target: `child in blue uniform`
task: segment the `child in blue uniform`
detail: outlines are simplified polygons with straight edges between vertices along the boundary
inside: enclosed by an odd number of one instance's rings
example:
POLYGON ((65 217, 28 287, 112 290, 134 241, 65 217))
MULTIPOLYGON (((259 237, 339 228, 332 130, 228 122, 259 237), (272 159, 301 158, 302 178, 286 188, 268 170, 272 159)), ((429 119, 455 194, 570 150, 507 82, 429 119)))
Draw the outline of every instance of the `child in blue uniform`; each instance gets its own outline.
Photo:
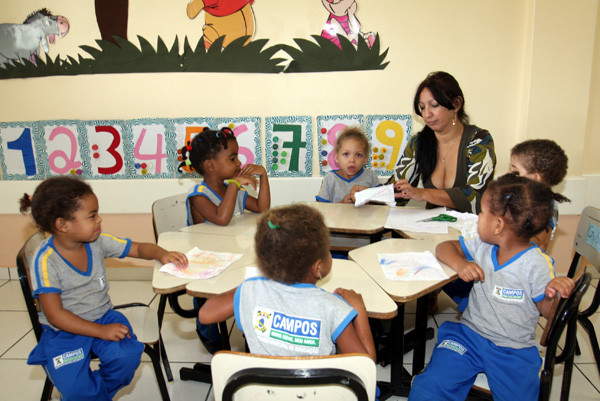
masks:
POLYGON ((238 158, 238 144, 231 129, 225 127, 217 131, 206 128, 192 139, 181 151, 183 160, 179 167, 187 166, 204 176, 204 180, 191 189, 186 199, 186 205, 188 212, 188 225, 203 223, 207 220, 217 225, 227 225, 233 216, 243 213, 244 209, 260 213, 270 208, 270 191, 268 178, 265 167, 259 165, 249 164, 240 169, 241 163, 238 158), (248 195, 242 186, 250 185, 259 190, 258 199, 248 195), (259 175, 260 183, 256 179, 255 175, 259 175))
POLYGON ((363 167, 368 163, 370 145, 367 137, 359 128, 351 127, 344 130, 337 139, 335 149, 335 159, 341 169, 329 172, 324 178, 319 192, 316 196, 316 200, 320 202, 353 203, 353 196, 355 192, 380 185, 377 175, 373 170, 363 167))
MULTIPOLYGON (((204 179, 201 183, 194 186, 189 192, 186 199, 187 217, 188 225, 203 223, 207 220, 217 225, 227 225, 234 215, 242 214, 245 209, 260 213, 270 208, 270 189, 266 169, 261 165, 249 164, 240 169, 241 163, 238 158, 238 144, 231 129, 225 127, 217 131, 206 128, 192 139, 181 151, 183 160, 179 167, 188 166, 193 170, 203 175, 204 179), (258 175, 260 179, 258 198, 251 197, 242 186, 251 185, 256 189, 259 181, 253 175, 258 175)), ((206 326, 197 322, 197 331, 200 339, 208 351, 213 353, 220 349, 220 339, 217 325, 206 326)), ((198 309, 206 299, 194 298, 194 306, 198 309)))
POLYGON ((369 354, 375 361, 375 351, 364 304, 361 296, 353 291, 339 288, 333 294, 319 288, 314 284, 330 272, 332 261, 329 251, 328 230, 321 215, 317 210, 305 205, 293 205, 265 211, 258 224, 255 239, 256 254, 259 267, 265 277, 257 277, 246 280, 239 287, 207 300, 199 312, 199 319, 204 324, 220 322, 234 315, 237 326, 244 334, 251 353, 267 355, 294 356, 329 355, 336 353, 336 346, 340 353, 360 352, 369 354), (290 338, 301 340, 290 342, 290 338))
POLYGON ((459 241, 447 241, 437 246, 436 253, 438 258, 456 271, 462 280, 473 283, 468 304, 460 322, 445 322, 439 327, 437 344, 431 359, 424 372, 414 378, 409 400, 464 400, 473 384, 478 373, 482 372, 486 374, 494 400, 537 400, 539 389, 539 371, 541 361, 535 340, 535 329, 540 313, 547 318, 553 297, 558 293, 566 298, 575 286, 571 278, 555 277, 552 259, 529 240, 546 228, 552 216, 553 200, 563 200, 562 196, 552 192, 548 186, 513 174, 508 174, 491 183, 482 198, 478 224, 478 237, 469 239, 460 237, 459 241))
POLYGON ((104 258, 129 256, 146 259, 157 259, 164 263, 172 262, 183 268, 187 266, 187 258, 179 252, 168 252, 155 244, 134 242, 101 232, 102 219, 98 213, 98 200, 89 185, 79 179, 67 177, 54 177, 46 180, 39 185, 31 198, 26 194, 21 200, 21 212, 30 208, 36 224, 44 231, 53 234, 36 249, 34 259, 30 262, 33 296, 38 298, 41 308, 39 315, 43 330, 39 343, 30 354, 27 364, 42 365, 64 400, 111 400, 119 389, 130 383, 139 364, 144 345, 137 341, 129 323, 123 315, 113 309, 108 293, 109 286, 106 280, 104 258), (92 353, 98 356, 100 361, 99 370, 91 371, 90 362, 92 353))
MULTIPOLYGON (((568 158, 564 151, 556 142, 546 139, 536 139, 524 141, 518 144, 511 149, 511 171, 516 172, 520 175, 545 184, 552 188, 557 185, 563 180, 566 175, 568 166, 568 158)), ((546 252, 550 242, 553 238, 558 222, 558 209, 555 203, 553 217, 548 227, 531 240, 537 244, 546 252)))

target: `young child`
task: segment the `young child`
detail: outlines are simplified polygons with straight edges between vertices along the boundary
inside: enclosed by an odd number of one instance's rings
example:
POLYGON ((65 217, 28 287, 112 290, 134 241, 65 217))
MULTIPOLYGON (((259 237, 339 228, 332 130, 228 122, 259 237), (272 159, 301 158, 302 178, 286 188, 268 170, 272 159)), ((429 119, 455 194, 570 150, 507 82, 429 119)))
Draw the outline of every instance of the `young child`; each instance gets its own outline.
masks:
MULTIPOLYGON (((262 212, 270 208, 270 189, 266 169, 261 165, 249 164, 240 170, 241 163, 238 158, 238 143, 231 129, 224 127, 217 131, 206 128, 194 137, 181 151, 183 162, 179 165, 180 171, 182 166, 187 165, 203 176, 204 180, 189 191, 186 201, 188 225, 202 223, 207 220, 217 225, 227 225, 234 215, 242 214, 245 209, 255 212, 262 212), (257 180, 253 175, 259 175, 260 183, 258 199, 248 195, 242 185, 252 185, 255 190, 257 186, 257 180)), ((206 326, 201 324, 197 321, 196 329, 200 339, 207 350, 212 354, 221 348, 219 334, 217 325, 206 326)), ((201 307, 205 299, 199 298, 194 298, 195 309, 201 307)))
POLYGON ((479 237, 441 243, 436 250, 437 257, 456 271, 462 280, 474 282, 467 307, 460 322, 445 322, 439 327, 437 343, 430 362, 424 372, 414 378, 409 400, 465 400, 479 371, 486 374, 494 399, 505 400, 509 399, 534 400, 538 399, 541 360, 535 341, 535 329, 540 313, 547 318, 553 297, 558 293, 566 298, 575 286, 570 277, 554 277, 553 260, 529 239, 547 227, 552 215, 554 200, 561 201, 565 198, 553 193, 548 186, 513 174, 508 174, 491 183, 482 198, 478 224, 479 237))
POLYGON ((359 352, 369 354, 375 361, 375 350, 365 307, 361 295, 349 290, 338 288, 333 294, 319 288, 314 284, 330 272, 332 263, 329 247, 328 230, 324 223, 323 217, 317 210, 305 205, 294 205, 273 209, 264 213, 259 222, 255 236, 255 248, 259 267, 264 276, 247 279, 237 288, 215 297, 209 298, 199 312, 199 321, 205 324, 220 322, 234 315, 237 326, 245 335, 250 351, 255 354, 289 356, 330 355, 336 353, 336 346, 341 353, 359 352), (291 343, 285 338, 303 338, 302 343, 291 343))
POLYGON ((64 400, 111 400, 120 388, 130 383, 139 364, 144 345, 137 340, 128 321, 120 312, 113 310, 108 293, 109 286, 105 274, 104 258, 129 256, 146 259, 157 259, 164 263, 172 262, 183 268, 187 266, 187 258, 179 252, 169 252, 154 244, 133 242, 129 239, 122 239, 102 232, 97 198, 88 184, 76 178, 56 177, 42 181, 30 199, 27 194, 20 200, 22 213, 30 208, 34 219, 40 229, 51 234, 36 250, 30 266, 33 296, 38 298, 41 308, 39 317, 43 330, 40 340, 29 356, 27 363, 33 365, 42 365, 64 400), (91 352, 100 358, 99 370, 92 371, 90 365, 91 352))
POLYGON ((368 139, 364 133, 358 128, 354 127, 350 128, 346 128, 339 136, 336 143, 335 152, 335 159, 341 169, 329 172, 324 178, 319 192, 316 196, 316 200, 320 202, 353 203, 353 196, 355 192, 368 188, 380 185, 378 178, 374 171, 370 169, 364 168, 368 160, 370 147, 368 139))
POLYGON ((249 164, 240 170, 241 163, 238 158, 238 144, 231 129, 225 127, 217 131, 206 128, 194 137, 181 151, 183 160, 179 167, 187 165, 205 177, 203 182, 193 187, 187 196, 186 203, 188 214, 188 225, 202 223, 207 220, 217 225, 227 225, 231 219, 233 215, 241 214, 246 209, 255 212, 262 212, 270 208, 270 194, 269 183, 266 170, 262 165, 249 164), (241 186, 250 185, 256 190, 258 182, 254 175, 259 175, 260 183, 258 199, 251 196, 241 186))
MULTIPOLYGON (((568 158, 563 149, 552 140, 542 139, 535 139, 522 142, 514 146, 511 150, 511 171, 516 172, 520 175, 545 184, 552 188, 557 185, 563 180, 566 175, 568 166, 568 158)), ((534 237, 532 241, 539 245, 546 252, 550 241, 553 239, 558 222, 558 209, 555 204, 553 216, 549 226, 539 234, 534 237)))

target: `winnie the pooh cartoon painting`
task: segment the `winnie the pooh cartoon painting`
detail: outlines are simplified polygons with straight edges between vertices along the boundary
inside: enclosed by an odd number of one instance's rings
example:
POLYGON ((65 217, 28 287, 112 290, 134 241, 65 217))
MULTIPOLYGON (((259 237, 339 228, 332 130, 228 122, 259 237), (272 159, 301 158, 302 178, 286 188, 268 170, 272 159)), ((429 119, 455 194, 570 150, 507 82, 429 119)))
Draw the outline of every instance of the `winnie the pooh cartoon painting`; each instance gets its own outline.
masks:
POLYGON ((191 0, 187 6, 187 14, 190 19, 194 18, 199 14, 201 10, 205 10, 205 24, 203 28, 203 32, 206 50, 210 47, 215 40, 221 36, 225 36, 223 46, 225 47, 235 39, 248 35, 250 36, 249 41, 254 34, 255 26, 254 16, 252 8, 253 0, 191 0))

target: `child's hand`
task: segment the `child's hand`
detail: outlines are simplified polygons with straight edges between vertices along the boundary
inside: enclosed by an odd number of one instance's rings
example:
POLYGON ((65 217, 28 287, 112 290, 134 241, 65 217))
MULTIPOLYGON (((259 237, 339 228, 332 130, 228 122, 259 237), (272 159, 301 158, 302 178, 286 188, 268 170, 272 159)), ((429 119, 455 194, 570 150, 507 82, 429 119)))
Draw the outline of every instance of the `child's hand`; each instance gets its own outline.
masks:
POLYGON ((120 341, 126 337, 131 338, 130 332, 128 327, 122 324, 118 323, 109 324, 103 325, 101 332, 100 338, 104 340, 111 341, 120 341))
POLYGON ((367 189, 369 188, 364 186, 358 185, 354 185, 351 190, 350 193, 351 195, 355 195, 356 192, 359 192, 363 190, 367 189))
POLYGON ((462 267, 455 269, 457 271, 459 278, 466 282, 474 281, 478 281, 485 282, 485 276, 483 270, 475 263, 470 262, 466 262, 462 267))
POLYGON ((352 193, 350 193, 344 196, 344 198, 338 203, 354 203, 354 197, 352 193))
POLYGON ((239 175, 262 175, 266 174, 266 169, 261 165, 251 164, 249 164, 245 166, 240 170, 239 175))
POLYGON ((574 288, 575 284, 573 280, 568 277, 564 276, 562 277, 557 277, 552 280, 548 283, 546 287, 545 292, 546 297, 551 298, 555 298, 557 291, 562 298, 566 298, 570 295, 574 288))
POLYGON ((357 293, 353 290, 350 290, 342 288, 338 288, 333 292, 340 296, 347 302, 356 310, 359 311, 363 310, 366 311, 366 308, 363 300, 361 294, 357 293))
POLYGON ((178 268, 183 269, 188 266, 188 260, 186 255, 180 252, 167 252, 159 259, 162 264, 172 263, 176 265, 178 268))
POLYGON ((258 183, 258 182, 257 178, 252 175, 242 175, 241 173, 233 178, 237 181, 243 186, 247 185, 251 185, 256 191, 258 183))

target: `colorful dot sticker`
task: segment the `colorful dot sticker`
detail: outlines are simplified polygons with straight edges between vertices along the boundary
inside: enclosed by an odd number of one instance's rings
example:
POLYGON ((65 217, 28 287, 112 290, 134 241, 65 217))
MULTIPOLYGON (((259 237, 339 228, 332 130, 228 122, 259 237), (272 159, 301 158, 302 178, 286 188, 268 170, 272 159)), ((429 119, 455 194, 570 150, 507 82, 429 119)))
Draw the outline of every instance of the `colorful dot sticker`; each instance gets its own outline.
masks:
POLYGON ((272 154, 274 156, 278 156, 278 151, 273 151, 272 154))

